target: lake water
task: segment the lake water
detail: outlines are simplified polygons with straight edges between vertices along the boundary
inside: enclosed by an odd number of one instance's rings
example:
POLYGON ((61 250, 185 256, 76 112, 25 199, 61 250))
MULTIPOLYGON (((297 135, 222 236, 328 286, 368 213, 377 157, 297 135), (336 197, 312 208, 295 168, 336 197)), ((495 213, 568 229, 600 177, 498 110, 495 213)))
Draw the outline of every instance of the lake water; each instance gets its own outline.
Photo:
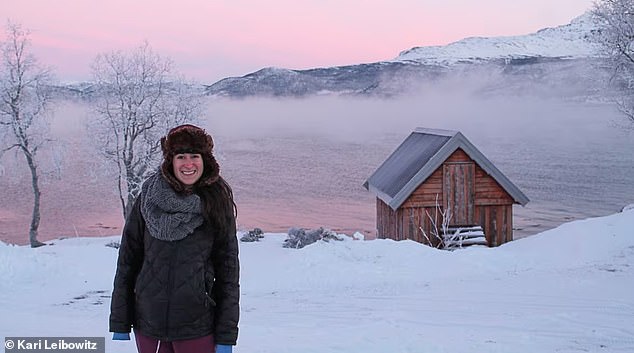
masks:
POLYGON ((523 98, 498 100, 479 100, 462 97, 455 100, 440 97, 436 99, 404 99, 388 101, 324 99, 278 101, 262 100, 210 104, 210 114, 209 129, 216 134, 223 165, 236 191, 236 196, 244 211, 250 214, 244 225, 284 229, 288 226, 325 226, 349 230, 357 228, 366 232, 373 232, 375 223, 374 197, 361 186, 366 179, 399 144, 418 126, 459 130, 531 199, 526 207, 515 206, 516 237, 528 236, 570 220, 610 214, 618 211, 625 205, 634 202, 634 135, 614 125, 625 120, 610 105, 523 98))
MULTIPOLYGON (((634 203, 634 135, 615 125, 626 122, 612 106, 604 104, 530 98, 476 99, 469 96, 443 96, 414 97, 385 100, 321 97, 310 99, 253 99, 233 101, 210 99, 202 123, 214 137, 217 155, 223 174, 233 187, 239 211, 238 227, 245 230, 258 227, 271 232, 285 231, 292 226, 312 228, 322 226, 350 234, 357 231, 373 237, 375 225, 375 198, 361 186, 365 180, 416 127, 438 128, 459 130, 532 200, 526 207, 514 206, 516 238, 531 235, 568 221, 618 212, 626 204, 634 203)), ((100 171, 104 166, 86 146, 88 140, 84 125, 89 109, 85 104, 65 102, 57 107, 52 133, 64 142, 65 161, 59 180, 51 179, 43 185, 41 239, 45 240, 61 236, 117 234, 121 230, 122 218, 114 181, 100 171)), ((0 240, 18 243, 26 243, 32 199, 22 160, 3 157, 3 176, 0 182, 3 192, 0 196, 0 240)))

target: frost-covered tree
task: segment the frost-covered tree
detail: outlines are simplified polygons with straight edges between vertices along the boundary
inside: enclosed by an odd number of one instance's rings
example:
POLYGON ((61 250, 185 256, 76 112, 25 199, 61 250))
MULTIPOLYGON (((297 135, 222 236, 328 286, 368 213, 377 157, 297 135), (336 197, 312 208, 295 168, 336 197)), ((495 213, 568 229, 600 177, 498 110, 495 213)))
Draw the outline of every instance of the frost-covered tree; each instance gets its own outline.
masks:
POLYGON ((620 94, 617 103, 620 110, 627 117, 630 122, 630 128, 634 129, 634 0, 598 0, 595 3, 592 13, 601 31, 600 35, 597 37, 609 56, 613 69, 612 82, 618 87, 620 94))
POLYGON ((155 172, 161 159, 159 139, 172 127, 181 123, 196 121, 200 108, 200 100, 175 72, 172 61, 159 55, 152 50, 149 44, 146 42, 129 52, 115 51, 98 55, 92 64, 92 74, 98 91, 94 103, 96 113, 88 128, 93 135, 93 140, 98 146, 99 150, 115 169, 118 192, 124 216, 128 213, 140 191, 142 183, 151 173, 155 172))
POLYGON ((23 154, 31 174, 31 182, 34 198, 33 208, 29 234, 30 247, 45 245, 37 240, 40 217, 40 182, 41 174, 38 161, 38 152, 46 144, 51 141, 48 137, 50 113, 49 109, 51 76, 49 70, 41 67, 31 52, 29 33, 18 24, 8 23, 6 30, 6 40, 0 44, 1 51, 0 74, 0 129, 2 145, 0 149, 0 156, 4 153, 11 150, 17 150, 23 154))

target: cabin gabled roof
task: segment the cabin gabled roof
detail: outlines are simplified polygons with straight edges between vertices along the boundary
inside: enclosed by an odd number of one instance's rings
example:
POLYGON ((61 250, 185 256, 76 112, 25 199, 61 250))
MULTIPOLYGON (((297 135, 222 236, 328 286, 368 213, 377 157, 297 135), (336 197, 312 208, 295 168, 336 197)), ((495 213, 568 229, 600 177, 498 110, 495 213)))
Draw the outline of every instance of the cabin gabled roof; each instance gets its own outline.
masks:
POLYGON ((530 200, 505 176, 463 135, 457 131, 435 129, 417 128, 397 148, 366 181, 363 186, 388 205, 394 210, 398 209, 417 188, 459 148, 461 149, 472 159, 488 174, 513 198, 514 202, 523 206, 530 200))

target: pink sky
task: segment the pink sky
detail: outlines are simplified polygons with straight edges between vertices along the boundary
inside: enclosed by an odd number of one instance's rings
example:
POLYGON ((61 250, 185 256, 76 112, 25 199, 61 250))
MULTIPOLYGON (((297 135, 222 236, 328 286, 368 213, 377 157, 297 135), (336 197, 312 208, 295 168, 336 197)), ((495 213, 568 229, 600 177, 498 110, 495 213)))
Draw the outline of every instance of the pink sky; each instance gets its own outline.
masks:
POLYGON ((494 36, 527 34, 543 28, 566 24, 592 7, 593 0, 302 0, 168 0, 0 0, 0 19, 19 23, 32 32, 33 50, 43 64, 53 67, 59 80, 64 82, 90 79, 90 65, 97 54, 114 50, 126 50, 137 46, 146 39, 157 53, 173 59, 179 72, 202 83, 212 83, 227 76, 240 76, 264 67, 279 67, 299 69, 362 63, 393 59, 402 51, 416 46, 441 45, 472 36, 494 36))

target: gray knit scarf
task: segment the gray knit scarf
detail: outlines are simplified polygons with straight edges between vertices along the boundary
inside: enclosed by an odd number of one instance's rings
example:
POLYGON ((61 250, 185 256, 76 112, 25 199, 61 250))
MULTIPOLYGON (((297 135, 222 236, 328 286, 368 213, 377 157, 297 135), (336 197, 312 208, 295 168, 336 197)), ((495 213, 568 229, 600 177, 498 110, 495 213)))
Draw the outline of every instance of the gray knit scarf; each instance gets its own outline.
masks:
POLYGON ((142 187, 141 198, 141 212, 149 231, 150 235, 155 238, 166 241, 173 241, 180 240, 188 236, 199 226, 203 223, 201 203, 199 196, 194 194, 186 195, 177 194, 167 182, 159 171, 155 174, 146 180, 142 187))

